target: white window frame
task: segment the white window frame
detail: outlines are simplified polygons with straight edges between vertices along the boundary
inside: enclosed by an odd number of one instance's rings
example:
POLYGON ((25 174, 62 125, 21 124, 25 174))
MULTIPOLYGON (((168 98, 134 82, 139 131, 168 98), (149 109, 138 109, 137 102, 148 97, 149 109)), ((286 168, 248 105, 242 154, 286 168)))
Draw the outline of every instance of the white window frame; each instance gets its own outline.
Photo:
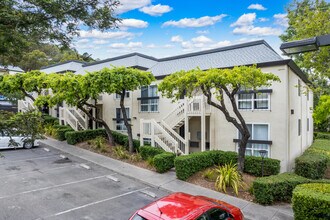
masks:
MULTIPOLYGON (((130 91, 126 91, 125 99, 130 99, 131 95, 131 92, 130 91)), ((120 94, 115 93, 114 95, 114 99, 116 100, 120 100, 120 94)))
MULTIPOLYGON (((266 123, 252 122, 246 122, 247 125, 252 125, 252 131, 250 135, 253 137, 254 129, 254 125, 267 125, 268 127, 268 141, 271 140, 270 137, 270 132, 271 128, 270 123, 266 123)), ((246 150, 251 150, 251 155, 254 156, 254 151, 264 150, 266 149, 261 149, 255 148, 252 146, 256 143, 251 143, 251 146, 253 147, 249 148, 247 146, 246 150)), ((269 144, 268 146, 266 158, 271 158, 271 148, 269 144)), ((238 130, 237 131, 237 139, 241 138, 239 136, 240 134, 238 130)), ((239 148, 238 144, 236 144, 236 150, 238 153, 239 148)), ((251 140, 253 140, 252 138, 251 140)), ((265 141, 267 141, 266 139, 265 141)))
POLYGON ((155 87, 157 88, 156 95, 157 95, 158 91, 158 85, 155 84, 147 86, 148 88, 148 98, 146 99, 142 99, 147 97, 141 97, 141 100, 139 100, 139 112, 142 113, 155 113, 159 112, 159 98, 150 98, 153 97, 157 97, 157 96, 150 96, 154 94, 151 93, 150 87, 155 87), (157 106, 157 108, 156 110, 152 110, 151 106, 157 106), (142 110, 142 106, 147 106, 147 110, 142 110), (142 103, 142 101, 146 101, 148 103, 142 103))
POLYGON ((254 92, 252 93, 241 93, 244 94, 252 94, 252 98, 250 99, 239 99, 239 95, 241 94, 237 94, 236 98, 236 102, 238 110, 243 111, 256 111, 254 110, 261 111, 267 111, 271 110, 271 93, 261 93, 263 94, 267 94, 267 99, 260 99, 255 98, 255 95, 259 93, 258 92, 254 92), (258 101, 265 101, 267 100, 268 104, 268 108, 261 109, 259 108, 255 108, 255 102, 258 101), (238 107, 240 102, 251 102, 251 108, 246 108, 246 109, 238 107))
MULTIPOLYGON (((117 120, 115 121, 116 131, 120 131, 127 132, 127 129, 124 123, 124 120, 119 120, 119 123, 117 120)), ((125 107, 125 109, 129 109, 128 110, 127 118, 130 118, 130 109, 129 107, 125 107)), ((115 108, 116 114, 116 119, 117 117, 117 109, 120 109, 120 113, 122 116, 121 108, 115 108)))

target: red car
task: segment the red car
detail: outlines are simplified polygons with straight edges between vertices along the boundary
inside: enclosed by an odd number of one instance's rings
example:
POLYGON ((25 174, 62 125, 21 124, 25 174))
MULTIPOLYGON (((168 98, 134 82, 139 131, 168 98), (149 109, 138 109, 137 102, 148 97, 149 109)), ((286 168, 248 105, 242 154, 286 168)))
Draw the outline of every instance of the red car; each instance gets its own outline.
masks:
POLYGON ((239 208, 224 202, 206 197, 202 196, 195 196, 183 193, 174 193, 158 200, 148 205, 134 213, 130 220, 169 220, 173 219, 180 220, 243 220, 244 218, 242 213, 239 208))

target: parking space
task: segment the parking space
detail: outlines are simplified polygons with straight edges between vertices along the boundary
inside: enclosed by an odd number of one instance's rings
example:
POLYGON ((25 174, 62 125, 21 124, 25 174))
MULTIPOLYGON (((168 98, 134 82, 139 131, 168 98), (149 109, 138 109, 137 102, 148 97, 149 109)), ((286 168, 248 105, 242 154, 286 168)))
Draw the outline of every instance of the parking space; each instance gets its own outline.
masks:
POLYGON ((8 150, 0 152, 4 157, 0 159, 0 219, 87 219, 91 220, 102 219, 128 219, 135 210, 169 193, 154 188, 136 180, 129 178, 97 165, 69 155, 63 155, 63 153, 53 149, 47 151, 41 147, 28 150, 23 149, 13 150, 8 150), (152 196, 154 193, 157 197, 152 196), (62 158, 66 156, 69 158, 62 158))

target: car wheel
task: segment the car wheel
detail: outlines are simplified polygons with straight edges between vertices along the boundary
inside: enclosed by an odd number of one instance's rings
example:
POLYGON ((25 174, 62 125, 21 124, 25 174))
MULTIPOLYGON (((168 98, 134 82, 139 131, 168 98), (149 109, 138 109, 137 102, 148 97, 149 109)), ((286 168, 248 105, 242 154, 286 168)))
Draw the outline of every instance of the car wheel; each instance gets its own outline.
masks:
POLYGON ((34 145, 32 141, 28 141, 24 143, 23 146, 25 149, 29 149, 33 147, 34 145))

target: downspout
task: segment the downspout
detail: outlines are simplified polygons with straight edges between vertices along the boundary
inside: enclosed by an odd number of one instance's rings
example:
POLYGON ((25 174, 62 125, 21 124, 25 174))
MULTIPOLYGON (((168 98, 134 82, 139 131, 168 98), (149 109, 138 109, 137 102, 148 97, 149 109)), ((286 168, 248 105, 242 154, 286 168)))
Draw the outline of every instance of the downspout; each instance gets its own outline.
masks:
POLYGON ((287 172, 289 172, 291 171, 290 158, 290 147, 291 137, 290 126, 291 112, 290 107, 291 109, 290 94, 291 89, 290 86, 290 69, 287 64, 286 69, 287 67, 287 91, 288 89, 287 96, 287 105, 288 103, 287 110, 286 118, 287 122, 287 172))

